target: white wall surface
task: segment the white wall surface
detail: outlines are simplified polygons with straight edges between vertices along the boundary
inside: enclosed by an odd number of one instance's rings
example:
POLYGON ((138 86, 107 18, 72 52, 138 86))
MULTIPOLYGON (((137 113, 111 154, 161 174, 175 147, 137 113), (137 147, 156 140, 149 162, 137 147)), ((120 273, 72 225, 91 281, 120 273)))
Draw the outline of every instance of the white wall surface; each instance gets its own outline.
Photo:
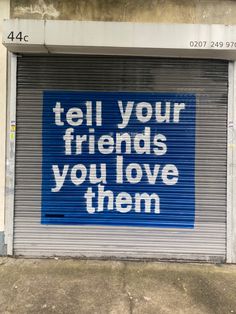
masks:
POLYGON ((1 44, 2 40, 2 23, 4 18, 9 18, 10 10, 10 0, 0 0, 0 232, 4 230, 4 206, 5 184, 5 151, 6 129, 6 91, 7 83, 6 85, 7 79, 7 51, 5 47, 1 44))
POLYGON ((179 24, 165 24, 143 23, 115 22, 70 21, 46 20, 31 20, 11 19, 4 23, 3 43, 7 47, 9 51, 21 53, 25 52, 38 53, 71 53, 107 54, 144 55, 171 57, 212 58, 218 59, 236 60, 236 25, 179 24))

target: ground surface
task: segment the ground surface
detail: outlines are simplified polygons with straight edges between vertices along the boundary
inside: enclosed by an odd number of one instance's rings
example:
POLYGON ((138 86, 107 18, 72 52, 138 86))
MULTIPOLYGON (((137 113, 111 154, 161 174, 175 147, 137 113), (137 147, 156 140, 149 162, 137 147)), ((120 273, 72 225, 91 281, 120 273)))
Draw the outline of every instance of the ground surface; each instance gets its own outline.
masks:
POLYGON ((144 262, 87 261, 54 259, 50 260, 32 260, 0 258, 0 314, 14 313, 18 314, 25 313, 50 313, 113 314, 146 314, 189 313, 193 314, 202 313, 218 314, 236 313, 236 266, 164 263, 144 262))

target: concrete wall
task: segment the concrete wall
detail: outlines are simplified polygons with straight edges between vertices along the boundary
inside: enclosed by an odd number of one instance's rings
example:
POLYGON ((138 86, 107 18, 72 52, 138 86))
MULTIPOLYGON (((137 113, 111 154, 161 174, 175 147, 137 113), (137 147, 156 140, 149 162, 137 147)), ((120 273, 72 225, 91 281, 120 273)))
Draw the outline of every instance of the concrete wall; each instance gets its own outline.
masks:
POLYGON ((6 129, 6 91, 7 85, 6 81, 7 77, 7 55, 5 47, 1 44, 2 40, 2 24, 3 18, 9 18, 10 8, 10 0, 0 0, 0 256, 3 251, 3 238, 4 222, 4 206, 5 184, 5 151, 6 129))
MULTIPOLYGON (((1 17, 8 17, 9 7, 10 7, 10 18, 35 19, 81 20, 94 21, 116 21, 139 22, 168 23, 215 24, 236 24, 236 0, 10 0, 0 0, 0 41, 1 39, 1 17)), ((0 43, 0 144, 0 240, 0 256, 3 251, 1 248, 1 236, 4 229, 4 192, 5 170, 5 138, 6 134, 5 129, 6 103, 6 52, 0 43)), ((236 257, 233 258, 229 261, 235 261, 236 257)))
POLYGON ((51 19, 80 20, 115 21, 150 22, 161 23, 183 23, 236 24, 236 0, 11 0, 11 18, 51 19))

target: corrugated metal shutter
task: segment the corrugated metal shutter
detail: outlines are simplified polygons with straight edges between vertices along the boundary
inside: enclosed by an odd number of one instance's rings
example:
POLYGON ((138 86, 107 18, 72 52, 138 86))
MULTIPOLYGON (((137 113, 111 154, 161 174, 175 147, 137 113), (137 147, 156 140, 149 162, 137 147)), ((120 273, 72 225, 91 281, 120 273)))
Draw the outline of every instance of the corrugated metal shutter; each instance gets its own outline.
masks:
POLYGON ((16 152, 15 209, 14 232, 14 254, 29 256, 77 256, 100 257, 108 256, 138 258, 158 258, 206 260, 224 260, 226 252, 226 174, 227 110, 228 76, 228 63, 224 61, 212 60, 171 59, 142 57, 101 56, 23 56, 18 58, 17 87, 17 119, 16 152), (123 91, 187 93, 193 93, 197 95, 196 112, 195 189, 196 207, 195 228, 191 230, 137 227, 44 225, 40 223, 41 213, 42 138, 42 94, 44 90, 93 91, 123 91))

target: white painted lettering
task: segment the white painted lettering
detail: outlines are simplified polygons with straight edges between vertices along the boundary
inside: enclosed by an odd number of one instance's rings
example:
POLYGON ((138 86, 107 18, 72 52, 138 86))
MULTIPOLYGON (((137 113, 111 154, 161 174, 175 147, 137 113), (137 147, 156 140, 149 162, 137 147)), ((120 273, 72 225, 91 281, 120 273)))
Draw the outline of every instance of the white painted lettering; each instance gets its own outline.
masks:
POLYGON ((126 106, 126 107, 125 111, 123 107, 123 103, 122 101, 118 101, 118 105, 120 110, 120 112, 122 119, 122 123, 118 124, 118 128, 124 128, 128 125, 131 115, 133 108, 134 102, 130 101, 129 100, 126 106))
POLYGON ((184 110, 185 108, 185 103, 175 103, 174 106, 174 115, 173 122, 175 123, 179 123, 180 119, 180 114, 181 110, 184 110))
POLYGON ((83 122, 83 113, 81 109, 79 108, 74 107, 69 109, 66 115, 67 123, 71 125, 72 126, 78 126, 82 124, 83 122))
POLYGON ((70 165, 64 165, 63 168, 62 174, 60 174, 60 171, 58 165, 52 165, 53 175, 54 173, 54 178, 56 185, 55 187, 50 190, 53 192, 59 192, 61 189, 65 181, 66 176, 68 172, 69 166, 70 165))
POLYGON ((61 113, 65 112, 64 111, 64 108, 61 107, 61 103, 60 102, 56 102, 56 106, 53 109, 54 114, 55 112, 55 124, 58 126, 63 126, 64 124, 63 120, 62 122, 61 119, 61 113))
POLYGON ((162 172, 162 177, 163 183, 165 183, 167 185, 175 185, 178 181, 178 174, 179 176, 178 170, 176 166, 172 164, 166 164, 163 169, 162 172))
POLYGON ((95 211, 95 207, 93 207, 93 203, 92 199, 95 197, 95 193, 93 193, 92 189, 90 186, 87 190, 87 191, 84 195, 84 196, 86 200, 86 205, 87 211, 89 214, 93 214, 95 211))
POLYGON ((145 205, 144 209, 145 213, 151 213, 151 209, 152 201, 154 201, 154 212, 155 214, 159 214, 160 212, 160 201, 159 196, 155 193, 153 193, 150 195, 146 193, 136 193, 135 196, 135 211, 139 213, 141 212, 141 202, 143 201, 145 205))
POLYGON ((73 167, 71 171, 71 180, 73 184, 77 185, 81 185, 85 180, 87 175, 87 171, 86 167, 82 164, 78 164, 74 166, 73 167), (78 177, 77 173, 79 172, 81 173, 80 177, 78 177))
POLYGON ((132 207, 132 199, 129 193, 123 192, 122 192, 118 194, 116 198, 116 207, 117 211, 122 213, 126 213, 130 211, 132 207))

